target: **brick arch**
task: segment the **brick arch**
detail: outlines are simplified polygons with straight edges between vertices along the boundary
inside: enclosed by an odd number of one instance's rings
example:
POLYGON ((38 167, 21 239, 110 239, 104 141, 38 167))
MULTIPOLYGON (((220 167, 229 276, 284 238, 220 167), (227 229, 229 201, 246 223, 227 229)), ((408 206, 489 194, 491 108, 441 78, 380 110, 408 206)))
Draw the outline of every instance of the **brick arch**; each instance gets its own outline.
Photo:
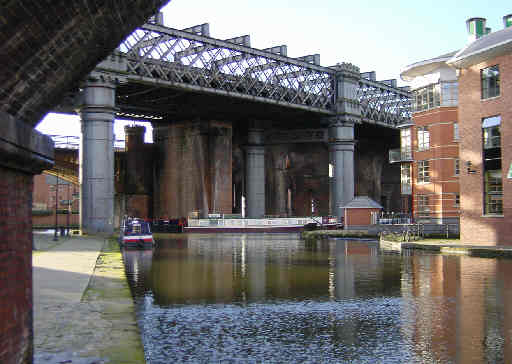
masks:
POLYGON ((104 58, 135 28, 141 24, 169 0, 128 0, 124 1, 104 0, 22 0, 9 2, 2 6, 2 24, 0 28, 0 59, 2 60, 0 78, 0 110, 8 113, 16 119, 35 126, 44 115, 54 106, 59 103, 66 91, 73 87, 104 58))
POLYGON ((31 222, 33 175, 51 167, 55 160, 53 144, 50 138, 32 129, 46 113, 61 100, 66 91, 74 87, 134 29, 168 1, 164 0, 20 0, 3 2, 1 11, 0 34, 0 122, 2 133, 0 140, 0 215, 6 217, 0 226, 0 273, 0 294, 3 302, 9 302, 0 312, 0 363, 33 363, 33 347, 32 252, 32 226, 31 222))

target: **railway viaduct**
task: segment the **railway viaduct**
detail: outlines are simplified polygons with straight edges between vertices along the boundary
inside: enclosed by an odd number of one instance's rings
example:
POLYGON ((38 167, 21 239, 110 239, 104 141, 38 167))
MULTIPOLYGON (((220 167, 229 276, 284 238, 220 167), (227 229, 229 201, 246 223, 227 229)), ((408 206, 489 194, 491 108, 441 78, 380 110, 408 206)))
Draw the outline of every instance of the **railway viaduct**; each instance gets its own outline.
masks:
POLYGON ((285 44, 261 50, 251 47, 249 34, 224 40, 211 38, 209 23, 181 30, 165 27, 160 13, 133 32, 75 88, 69 90, 66 96, 54 109, 65 113, 77 109, 82 121, 81 170, 81 208, 82 230, 88 232, 111 232, 114 226, 114 164, 112 124, 115 118, 150 121, 154 127, 155 153, 129 153, 127 168, 128 188, 124 192, 128 199, 117 199, 121 206, 143 205, 150 217, 183 217, 196 210, 199 214, 245 212, 245 216, 330 214, 340 216, 344 205, 357 194, 370 196, 380 202, 399 201, 399 184, 385 160, 386 150, 398 144, 397 125, 410 118, 408 90, 396 87, 396 80, 376 81, 374 72, 361 73, 356 66, 345 63, 323 68, 318 54, 289 58, 285 44), (145 174, 153 178, 152 182, 140 180, 145 174), (154 172, 144 171, 151 165, 154 172))
POLYGON ((361 74, 357 67, 349 64, 321 67, 318 54, 295 58, 286 57, 286 45, 262 50, 251 48, 248 35, 226 40, 212 38, 206 25, 180 30, 164 27, 159 16, 144 24, 167 0, 101 1, 21 0, 8 2, 2 7, 0 39, 2 70, 0 74, 0 121, 4 129, 0 141, 0 233, 4 236, 0 245, 0 295, 3 303, 0 308, 0 363, 31 363, 33 358, 31 232, 31 219, 33 175, 52 167, 54 154, 52 140, 33 129, 49 110, 66 111, 78 101, 82 123, 81 168, 83 229, 88 233, 112 232, 114 224, 114 160, 112 123, 116 117, 153 121, 164 181, 175 181, 179 195, 194 196, 194 200, 182 200, 167 190, 154 192, 165 205, 152 204, 159 214, 181 214, 191 208, 211 212, 240 208, 241 192, 247 199, 247 216, 261 216, 268 211, 279 214, 291 209, 292 201, 303 200, 302 207, 317 199, 319 209, 339 215, 338 209, 354 197, 356 178, 354 163, 369 157, 362 153, 354 158, 356 139, 373 146, 375 138, 392 138, 395 127, 409 118, 409 93, 390 82, 377 82, 372 74, 361 74), (183 190, 192 184, 182 177, 193 170, 200 182, 197 192, 183 190), (326 187, 330 188, 328 197, 310 194, 326 187), (287 195, 293 188, 296 198, 291 200, 287 195), (176 164, 185 171, 176 174, 176 164), (191 160, 186 150, 194 150, 191 160), (177 199, 179 204, 166 211, 177 199), (269 178, 274 182, 267 188, 269 178))

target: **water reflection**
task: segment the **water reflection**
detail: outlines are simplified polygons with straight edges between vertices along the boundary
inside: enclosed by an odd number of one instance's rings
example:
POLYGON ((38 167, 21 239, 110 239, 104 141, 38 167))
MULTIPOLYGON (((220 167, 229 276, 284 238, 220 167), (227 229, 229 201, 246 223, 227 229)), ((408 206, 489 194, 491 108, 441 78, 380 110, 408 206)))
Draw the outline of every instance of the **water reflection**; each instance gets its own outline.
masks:
POLYGON ((507 304, 512 299, 506 278, 512 267, 512 261, 411 253, 383 254, 375 242, 331 240, 308 245, 293 234, 214 234, 208 235, 177 235, 176 239, 160 240, 156 251, 124 251, 127 273, 137 303, 139 320, 148 361, 152 363, 185 362, 312 362, 461 363, 508 362, 512 356, 510 341, 510 311, 507 304))

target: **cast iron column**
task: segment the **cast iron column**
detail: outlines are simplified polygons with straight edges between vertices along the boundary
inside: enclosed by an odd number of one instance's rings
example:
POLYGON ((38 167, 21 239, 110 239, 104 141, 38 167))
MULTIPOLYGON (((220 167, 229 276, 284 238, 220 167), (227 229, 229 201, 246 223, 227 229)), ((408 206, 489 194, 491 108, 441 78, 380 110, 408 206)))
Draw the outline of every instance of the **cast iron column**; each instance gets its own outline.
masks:
POLYGON ((335 82, 335 107, 336 115, 327 119, 328 129, 328 136, 330 160, 333 170, 330 186, 331 210, 331 214, 340 217, 344 216, 344 206, 354 198, 355 193, 354 148, 355 144, 354 133, 354 124, 360 122, 361 116, 360 104, 357 97, 360 75, 359 68, 351 64, 344 63, 335 66, 336 71, 335 82))
POLYGON ((85 84, 83 91, 83 101, 79 111, 81 121, 82 135, 80 153, 80 224, 83 233, 113 233, 114 201, 114 139, 113 126, 115 115, 115 84, 107 79, 90 77, 85 84))
POLYGON ((246 151, 246 192, 247 212, 246 216, 249 218, 260 218, 264 216, 265 212, 265 149, 263 145, 263 129, 259 123, 254 123, 248 132, 248 144, 245 149, 246 151))
POLYGON ((331 208, 331 213, 339 217, 344 215, 343 207, 354 198, 354 148, 355 144, 354 135, 354 124, 336 121, 332 121, 329 126, 328 130, 329 140, 329 158, 333 168, 333 173, 330 186, 331 208))

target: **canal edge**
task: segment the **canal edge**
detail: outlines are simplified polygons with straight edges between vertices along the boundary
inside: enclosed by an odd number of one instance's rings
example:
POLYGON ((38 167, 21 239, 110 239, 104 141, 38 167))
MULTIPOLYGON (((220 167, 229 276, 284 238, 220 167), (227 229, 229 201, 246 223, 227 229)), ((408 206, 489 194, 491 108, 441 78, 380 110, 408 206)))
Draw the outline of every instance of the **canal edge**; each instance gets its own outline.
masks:
POLYGON ((494 246, 476 246, 472 245, 468 246, 464 245, 446 244, 430 244, 426 242, 416 241, 418 242, 401 242, 386 240, 381 237, 379 241, 381 248, 385 250, 400 251, 403 249, 410 249, 434 252, 445 254, 458 255, 465 255, 473 257, 488 258, 497 258, 501 257, 512 258, 512 247, 494 246))
POLYGON ((110 364, 146 364, 144 349, 140 330, 137 321, 134 301, 126 275, 123 257, 116 237, 106 237, 92 273, 89 283, 83 294, 81 301, 97 305, 101 307, 100 313, 103 320, 110 324, 106 333, 104 347, 99 348, 101 358, 108 359, 110 364))
POLYGON ((365 230, 316 230, 312 231, 302 231, 301 238, 308 242, 315 242, 319 239, 325 238, 368 239, 374 239, 378 241, 381 248, 385 250, 396 251, 401 251, 401 249, 410 249, 434 252, 445 254, 460 255, 466 255, 474 257, 489 258, 496 258, 503 257, 512 258, 512 247, 504 246, 483 246, 477 245, 445 244, 439 243, 433 244, 426 241, 405 242, 401 241, 394 241, 388 240, 378 235, 365 230))

